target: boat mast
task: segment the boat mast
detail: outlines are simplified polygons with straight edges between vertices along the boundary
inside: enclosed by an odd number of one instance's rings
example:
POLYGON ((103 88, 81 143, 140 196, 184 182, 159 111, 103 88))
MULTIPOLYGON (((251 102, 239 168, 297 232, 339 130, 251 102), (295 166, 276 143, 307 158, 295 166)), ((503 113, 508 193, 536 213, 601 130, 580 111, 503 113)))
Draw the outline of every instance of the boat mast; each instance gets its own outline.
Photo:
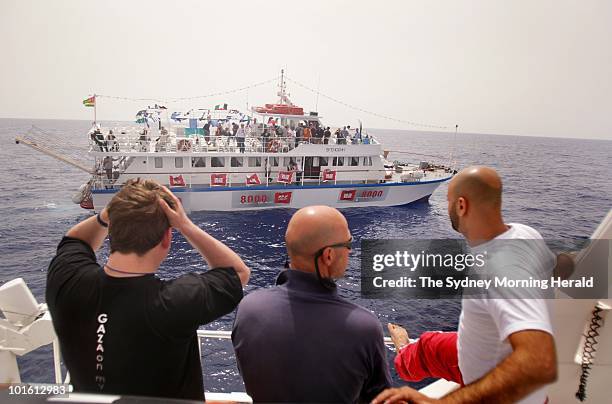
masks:
POLYGON ((284 73, 284 69, 281 69, 281 75, 279 87, 280 87, 280 91, 278 95, 280 96, 280 99, 279 104, 284 105, 285 103, 284 101, 286 96, 285 95, 285 90, 284 73))
POLYGON ((284 77, 284 69, 281 69, 281 73, 280 82, 279 84, 280 90, 277 95, 280 97, 279 105, 286 105, 293 106, 293 104, 288 97, 290 95, 286 93, 286 83, 284 77))

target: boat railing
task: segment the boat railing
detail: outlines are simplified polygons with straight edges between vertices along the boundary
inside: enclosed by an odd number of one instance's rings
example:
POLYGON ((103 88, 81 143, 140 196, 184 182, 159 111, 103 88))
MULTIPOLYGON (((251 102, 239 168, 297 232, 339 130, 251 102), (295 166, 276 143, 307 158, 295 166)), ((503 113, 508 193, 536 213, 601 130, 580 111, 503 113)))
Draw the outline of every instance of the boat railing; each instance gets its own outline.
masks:
MULTIPOLYGON (((440 169, 431 171, 421 170, 405 171, 401 175, 390 169, 358 169, 346 170, 333 168, 294 170, 280 170, 286 172, 294 172, 290 181, 278 181, 279 170, 264 172, 262 167, 252 167, 255 169, 248 171, 226 171, 222 170, 211 172, 155 173, 147 172, 138 173, 134 172, 126 173, 131 177, 153 177, 166 176, 168 183, 171 177, 175 184, 170 186, 185 188, 204 187, 217 188, 247 186, 310 186, 333 185, 380 184, 391 182, 414 183, 424 182, 442 178, 449 175, 448 170, 440 169), (223 181, 216 184, 212 183, 212 176, 224 177, 223 181), (257 182, 252 179, 249 183, 249 177, 253 178, 253 174, 257 174, 257 182), (350 178, 357 174, 362 174, 360 178, 350 178), (204 178, 211 182, 203 182, 204 178)), ((124 181, 119 172, 112 172, 108 173, 103 170, 98 170, 94 176, 93 189, 118 189, 124 181)))
MULTIPOLYGON (((67 371, 65 376, 62 375, 62 368, 60 346, 57 338, 52 341, 52 347, 54 370, 54 382, 57 384, 69 384, 71 380, 69 373, 67 371)), ((198 329, 197 332, 198 346, 200 357, 202 356, 202 351, 201 347, 204 340, 207 339, 218 339, 231 340, 231 331, 198 329)), ((392 346, 393 342, 390 337, 384 337, 384 343, 388 346, 392 346)), ((417 340, 409 340, 413 342, 417 340)))
POLYGON ((163 152, 190 153, 215 153, 219 152, 230 153, 287 153, 304 144, 329 145, 363 145, 380 144, 374 137, 355 137, 347 139, 333 137, 329 138, 307 137, 248 136, 244 138, 244 142, 239 142, 236 136, 220 136, 212 135, 208 136, 196 135, 182 137, 169 135, 162 135, 155 137, 144 135, 135 136, 119 134, 110 139, 100 135, 89 137, 90 152, 129 153, 142 152, 148 153, 163 152))

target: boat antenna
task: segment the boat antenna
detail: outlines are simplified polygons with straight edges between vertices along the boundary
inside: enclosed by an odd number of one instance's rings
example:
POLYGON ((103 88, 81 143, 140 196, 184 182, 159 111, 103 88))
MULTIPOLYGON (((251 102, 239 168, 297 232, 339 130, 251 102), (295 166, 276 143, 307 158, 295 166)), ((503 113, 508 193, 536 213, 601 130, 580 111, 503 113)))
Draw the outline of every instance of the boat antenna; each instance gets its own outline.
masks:
POLYGON ((457 161, 453 162, 453 158, 455 153, 455 149, 457 136, 458 128, 458 124, 456 124, 455 127, 455 131, 453 143, 451 150, 451 152, 449 158, 449 169, 450 167, 453 171, 455 168, 455 164, 456 162, 457 161))
POLYGON ((284 70, 285 69, 281 69, 281 74, 279 88, 280 86, 280 91, 278 95, 280 96, 280 99, 279 104, 284 104, 285 92, 284 70))
POLYGON ((315 111, 318 111, 318 104, 319 96, 320 84, 321 76, 319 72, 319 74, 317 88, 316 98, 315 107, 315 111))
POLYGON ((286 91, 286 82, 284 76, 284 69, 281 69, 280 84, 279 83, 280 90, 277 95, 281 98, 279 104, 284 105, 288 105, 292 106, 293 105, 289 98, 288 98, 290 94, 289 95, 286 91))
POLYGON ((97 106, 96 95, 94 92, 93 96, 94 100, 94 124, 98 123, 97 122, 97 106))

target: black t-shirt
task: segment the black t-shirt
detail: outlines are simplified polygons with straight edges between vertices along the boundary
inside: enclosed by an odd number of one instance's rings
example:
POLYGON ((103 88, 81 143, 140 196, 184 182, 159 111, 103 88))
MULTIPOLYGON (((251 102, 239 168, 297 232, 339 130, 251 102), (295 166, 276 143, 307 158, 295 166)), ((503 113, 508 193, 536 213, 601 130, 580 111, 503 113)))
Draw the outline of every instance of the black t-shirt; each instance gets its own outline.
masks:
POLYGON ((196 331, 199 326, 210 322, 232 311, 243 297, 240 279, 232 268, 216 268, 201 274, 190 273, 169 281, 162 281, 152 274, 138 277, 120 278, 108 276, 96 261, 96 257, 90 246, 78 239, 64 237, 49 267, 47 280, 46 299, 60 343, 63 357, 71 376, 71 381, 76 391, 194 399, 204 399, 202 373, 196 331))

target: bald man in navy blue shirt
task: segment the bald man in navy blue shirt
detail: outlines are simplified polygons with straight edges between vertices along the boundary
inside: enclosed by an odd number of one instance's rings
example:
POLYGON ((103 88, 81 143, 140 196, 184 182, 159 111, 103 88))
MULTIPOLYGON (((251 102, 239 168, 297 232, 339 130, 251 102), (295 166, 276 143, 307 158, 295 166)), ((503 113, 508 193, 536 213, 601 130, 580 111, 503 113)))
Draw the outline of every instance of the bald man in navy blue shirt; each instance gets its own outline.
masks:
POLYGON ((381 324, 371 312, 339 297, 334 280, 343 276, 347 268, 352 239, 346 219, 337 209, 324 206, 313 206, 298 210, 290 221, 286 233, 286 241, 291 267, 279 275, 276 286, 249 294, 239 306, 232 335, 239 368, 249 395, 257 402, 368 402, 390 384, 390 379, 381 324))

